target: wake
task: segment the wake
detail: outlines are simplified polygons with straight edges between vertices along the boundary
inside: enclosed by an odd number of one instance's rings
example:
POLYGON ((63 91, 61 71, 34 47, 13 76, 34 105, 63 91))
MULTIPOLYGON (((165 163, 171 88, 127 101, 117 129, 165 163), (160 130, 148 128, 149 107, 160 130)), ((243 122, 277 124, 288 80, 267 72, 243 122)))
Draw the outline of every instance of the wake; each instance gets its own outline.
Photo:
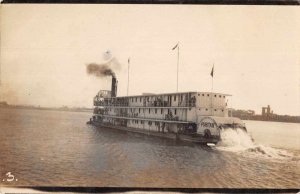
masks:
POLYGON ((246 132, 242 129, 236 128, 238 129, 226 129, 221 131, 221 138, 222 140, 217 144, 216 148, 219 150, 232 152, 241 153, 248 156, 261 156, 269 158, 282 159, 286 159, 292 157, 293 155, 285 150, 274 148, 271 147, 258 144, 255 143, 253 138, 246 132))

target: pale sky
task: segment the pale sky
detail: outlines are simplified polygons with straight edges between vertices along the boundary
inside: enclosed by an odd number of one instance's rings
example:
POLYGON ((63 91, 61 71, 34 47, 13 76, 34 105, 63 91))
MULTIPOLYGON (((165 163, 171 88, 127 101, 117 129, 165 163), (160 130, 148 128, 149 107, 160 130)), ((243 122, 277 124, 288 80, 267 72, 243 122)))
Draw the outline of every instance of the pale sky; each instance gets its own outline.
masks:
POLYGON ((93 96, 101 89, 110 89, 110 79, 99 79, 86 74, 86 64, 93 62, 100 63, 104 62, 103 53, 109 49, 122 65, 121 69, 115 71, 119 81, 118 90, 118 96, 126 96, 127 86, 127 58, 131 57, 129 95, 135 95, 145 92, 154 93, 176 92, 176 73, 177 51, 170 50, 180 41, 179 91, 211 91, 211 80, 210 73, 213 63, 215 67, 214 84, 214 91, 233 95, 230 99, 230 106, 237 109, 253 109, 260 115, 262 106, 271 105, 274 113, 281 114, 300 115, 300 6, 239 6, 217 5, 23 5, 19 5, 1 5, 1 98, 11 104, 28 104, 44 106, 81 106, 92 107, 93 96))

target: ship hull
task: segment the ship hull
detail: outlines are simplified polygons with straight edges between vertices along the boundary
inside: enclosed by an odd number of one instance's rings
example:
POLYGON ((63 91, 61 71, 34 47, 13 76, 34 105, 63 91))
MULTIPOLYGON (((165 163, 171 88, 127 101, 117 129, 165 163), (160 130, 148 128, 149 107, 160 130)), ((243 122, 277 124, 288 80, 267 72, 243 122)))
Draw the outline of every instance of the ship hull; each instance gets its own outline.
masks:
POLYGON ((176 133, 164 132, 165 133, 153 131, 143 129, 127 127, 123 126, 106 124, 98 122, 92 121, 90 121, 86 123, 89 124, 93 125, 97 127, 109 128, 116 129, 123 131, 134 133, 142 134, 144 135, 156 137, 169 139, 182 141, 195 143, 198 144, 202 144, 206 145, 208 143, 217 144, 218 141, 220 141, 220 139, 219 137, 215 137, 205 138, 204 136, 198 135, 193 135, 176 133))

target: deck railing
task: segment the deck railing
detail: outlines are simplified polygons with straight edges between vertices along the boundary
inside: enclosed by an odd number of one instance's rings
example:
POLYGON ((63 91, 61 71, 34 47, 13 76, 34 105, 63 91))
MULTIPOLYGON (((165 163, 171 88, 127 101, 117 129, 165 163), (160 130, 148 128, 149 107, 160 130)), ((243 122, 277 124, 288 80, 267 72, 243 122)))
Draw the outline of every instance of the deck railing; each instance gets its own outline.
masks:
POLYGON ((138 113, 121 113, 123 114, 119 113, 113 114, 101 113, 97 113, 102 115, 104 116, 108 116, 125 117, 129 118, 144 119, 154 119, 161 120, 176 121, 180 121, 187 122, 187 119, 180 119, 179 116, 174 116, 170 114, 161 115, 163 116, 159 118, 158 117, 154 117, 148 116, 147 117, 139 115, 138 113))
POLYGON ((145 101, 139 105, 133 105, 136 103, 122 102, 114 102, 104 101, 94 100, 94 106, 103 106, 122 107, 195 107, 196 105, 196 101, 195 99, 191 99, 187 101, 186 100, 178 102, 179 103, 173 103, 173 104, 169 101, 149 101, 147 102, 145 101))

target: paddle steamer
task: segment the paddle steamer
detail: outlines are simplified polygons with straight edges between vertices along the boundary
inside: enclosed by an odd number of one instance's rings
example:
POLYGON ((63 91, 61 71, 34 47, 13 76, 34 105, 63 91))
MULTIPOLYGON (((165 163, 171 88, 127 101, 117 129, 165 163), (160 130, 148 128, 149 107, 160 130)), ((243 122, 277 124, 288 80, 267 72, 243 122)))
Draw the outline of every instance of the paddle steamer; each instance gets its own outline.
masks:
POLYGON ((88 124, 91 124, 107 128, 112 128, 149 135, 199 143, 204 144, 211 143, 215 144, 221 139, 220 135, 220 131, 229 128, 239 128, 246 129, 244 124, 240 119, 228 116, 229 111, 226 98, 231 95, 211 92, 182 92, 159 94, 147 94, 131 96, 125 96, 117 97, 117 79, 112 75, 112 82, 111 91, 105 90, 100 90, 94 98, 94 113, 88 124))

